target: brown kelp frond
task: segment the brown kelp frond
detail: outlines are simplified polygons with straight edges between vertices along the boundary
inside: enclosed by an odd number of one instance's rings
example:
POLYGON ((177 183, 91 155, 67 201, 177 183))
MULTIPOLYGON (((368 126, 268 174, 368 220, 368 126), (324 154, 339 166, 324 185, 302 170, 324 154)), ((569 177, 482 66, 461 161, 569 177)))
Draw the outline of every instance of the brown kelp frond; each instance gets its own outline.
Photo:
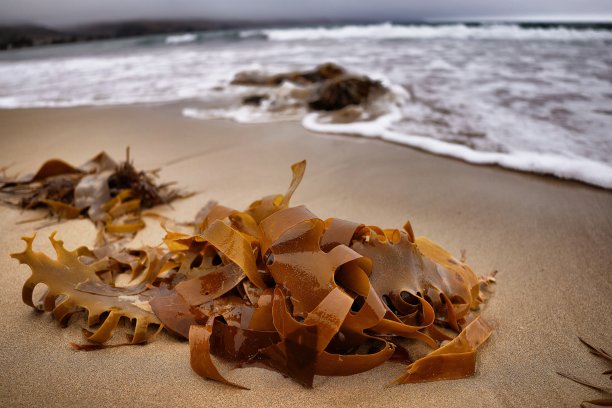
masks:
MULTIPOLYGON (((89 324, 95 324, 101 315, 109 314, 98 330, 85 336, 98 344, 107 340, 120 317, 136 320, 136 333, 130 343, 147 342, 146 327, 158 323, 175 335, 189 339, 192 369, 203 377, 239 388, 245 387, 230 381, 216 357, 242 366, 255 363, 269 367, 310 388, 316 375, 343 376, 365 372, 390 360, 406 365, 406 370, 392 384, 455 379, 472 375, 476 368, 476 350, 491 335, 491 328, 477 313, 483 298, 480 285, 494 283, 494 278, 479 278, 466 263, 425 237, 416 237, 409 221, 400 229, 386 229, 336 218, 321 219, 303 206, 290 206, 290 199, 304 176, 306 161, 292 165, 292 178, 286 193, 271 195, 253 202, 244 212, 210 201, 197 213, 191 234, 166 229, 163 247, 127 250, 117 243, 106 243, 93 250, 83 248, 70 252, 51 236, 58 257, 56 261, 31 250, 32 238, 26 238, 27 249, 12 256, 31 267, 33 273, 24 286, 24 301, 34 307, 31 297, 35 284, 44 283, 50 287, 42 306, 62 321, 79 307, 89 311, 89 324), (413 339, 433 349, 421 359, 413 359, 410 350, 401 345, 400 339, 413 339)), ((102 209, 107 218, 106 228, 129 228, 129 221, 119 222, 142 203, 131 196, 134 187, 126 182, 102 209)), ((106 346, 76 345, 77 350, 98 350, 106 346)), ((127 180, 133 180, 134 172, 127 165, 123 171, 127 180)))
POLYGON ((485 321, 479 317, 474 320, 455 338, 444 346, 432 352, 426 356, 409 365, 405 373, 393 382, 396 383, 402 383, 419 382, 444 379, 453 379, 466 377, 474 375, 475 369, 475 354, 476 350, 490 335, 492 330, 485 321))
POLYGON ((254 201, 245 212, 245 213, 249 215, 258 223, 270 215, 277 211, 288 207, 291 197, 301 182, 306 168, 306 162, 304 159, 303 161, 296 163, 291 166, 292 174, 292 179, 286 193, 284 194, 269 195, 259 200, 254 201))
POLYGON ((135 322, 135 331, 130 343, 139 343, 148 340, 147 327, 152 324, 161 324, 154 314, 138 306, 137 301, 145 302, 150 296, 146 290, 141 290, 137 296, 127 296, 125 292, 107 284, 98 275, 99 271, 94 264, 84 264, 79 258, 82 254, 80 250, 69 251, 65 249, 61 240, 55 240, 55 233, 49 238, 58 258, 54 260, 43 253, 33 251, 32 245, 35 237, 23 237, 27 248, 22 252, 10 255, 31 268, 32 273, 24 285, 22 292, 23 302, 32 307, 39 307, 45 311, 52 312, 55 318, 63 324, 67 323, 71 315, 81 310, 87 311, 87 321, 89 326, 98 326, 88 339, 93 342, 103 343, 109 339, 121 318, 126 318, 135 322), (39 304, 35 304, 32 297, 35 287, 41 283, 47 286, 47 292, 39 304), (78 286, 87 283, 106 289, 104 294, 80 290, 78 286))
POLYGON ((103 151, 77 168, 61 160, 53 159, 45 162, 35 174, 20 178, 3 178, 0 184, 0 195, 4 197, 4 202, 26 209, 31 209, 40 207, 49 209, 51 213, 61 219, 71 219, 84 215, 103 227, 102 232, 114 234, 132 234, 145 227, 140 214, 140 210, 163 204, 167 204, 178 198, 186 197, 190 195, 171 187, 173 183, 157 184, 154 180, 158 171, 141 171, 136 169, 130 159, 128 147, 125 161, 118 164, 103 151))
POLYGON ((212 379, 237 388, 248 390, 248 389, 238 384, 228 381, 223 374, 220 373, 219 369, 215 364, 212 358, 210 350, 210 338, 212 334, 214 318, 210 318, 204 326, 192 325, 189 331, 190 361, 191 366, 194 371, 202 377, 212 379))

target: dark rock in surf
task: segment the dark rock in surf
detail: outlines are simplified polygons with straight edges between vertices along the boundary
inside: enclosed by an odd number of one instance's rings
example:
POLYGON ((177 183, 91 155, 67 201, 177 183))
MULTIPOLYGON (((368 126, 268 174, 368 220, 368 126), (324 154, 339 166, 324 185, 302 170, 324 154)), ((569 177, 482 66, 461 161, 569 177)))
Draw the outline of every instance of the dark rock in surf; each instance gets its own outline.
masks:
POLYGON ((300 84, 304 84, 306 85, 316 83, 321 83, 341 76, 346 74, 344 68, 332 63, 327 63, 317 66, 314 70, 285 74, 285 80, 300 84))
POLYGON ((378 81, 373 80, 366 76, 342 76, 322 83, 315 93, 314 97, 308 104, 311 110, 328 111, 338 110, 350 105, 364 105, 381 95, 386 93, 387 89, 378 81))
POLYGON ((242 100, 242 104, 247 105, 256 106, 260 106, 263 100, 265 100, 269 98, 269 96, 265 94, 255 94, 253 95, 249 95, 243 98, 242 100))
POLYGON ((278 86, 286 81, 301 85, 308 85, 322 82, 339 77, 346 74, 344 68, 332 63, 327 63, 317 66, 314 70, 304 71, 296 71, 272 75, 266 75, 256 71, 247 71, 237 73, 231 83, 235 85, 254 86, 278 86))
POLYGON ((255 93, 242 98, 242 105, 261 106, 264 99, 271 101, 269 108, 277 112, 287 109, 291 110, 297 107, 303 107, 316 111, 322 111, 335 112, 348 107, 357 109, 344 113, 340 119, 344 121, 350 118, 358 118, 367 110, 371 115, 372 102, 390 91, 380 82, 363 75, 354 75, 338 65, 327 63, 307 71, 297 71, 268 75, 259 71, 247 71, 236 74, 232 82, 233 85, 254 86, 263 86, 275 88, 267 90, 265 94, 261 93, 255 93), (284 83, 291 84, 288 86, 280 86, 284 83))

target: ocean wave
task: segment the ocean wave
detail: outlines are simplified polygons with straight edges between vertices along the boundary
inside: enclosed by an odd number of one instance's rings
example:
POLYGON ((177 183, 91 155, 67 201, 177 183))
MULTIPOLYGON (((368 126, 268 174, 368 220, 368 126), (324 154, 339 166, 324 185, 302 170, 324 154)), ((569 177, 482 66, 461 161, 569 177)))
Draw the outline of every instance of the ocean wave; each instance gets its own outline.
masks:
POLYGON ((287 119, 302 121, 305 127, 319 132, 344 133, 388 140, 473 163, 495 164, 512 169, 557 175, 612 189, 612 146, 609 135, 612 122, 609 106, 610 97, 608 41, 583 41, 560 43, 559 39, 609 38, 612 32, 561 28, 540 30, 509 26, 403 26, 386 24, 329 29, 295 29, 259 31, 227 30, 147 37, 147 44, 123 42, 106 44, 104 52, 87 54, 76 53, 82 45, 46 48, 44 54, 12 58, 9 51, 0 62, 0 108, 92 106, 187 101, 198 109, 184 110, 183 115, 204 119, 222 117, 240 122, 268 122, 287 119), (230 85, 237 72, 256 70, 269 74, 308 69, 322 62, 334 62, 355 73, 379 80, 390 90, 394 98, 369 111, 349 110, 333 115, 310 115, 303 104, 294 104, 289 84, 272 89, 230 85), (298 41, 303 33, 322 32, 330 38, 358 38, 366 35, 368 29, 372 31, 357 46, 346 48, 353 40, 298 41), (410 46, 398 47, 394 37, 405 36, 431 35, 432 40, 411 42, 410 46), (254 94, 268 95, 258 107, 243 106, 241 100, 254 94), (486 38, 510 38, 508 31, 535 41, 507 41, 502 45, 486 38), (480 35, 484 40, 446 41, 454 35, 456 39, 480 35), (280 33, 298 40, 265 40, 280 33), (537 40, 546 34, 552 41, 537 40))
POLYGON ((505 24, 478 26, 469 26, 462 24, 436 25, 403 25, 387 23, 372 25, 351 25, 339 27, 322 27, 256 30, 242 31, 241 36, 246 37, 265 35, 270 41, 323 40, 338 40, 363 38, 368 39, 430 39, 435 38, 468 39, 515 40, 556 40, 563 41, 612 40, 612 31, 588 29, 576 29, 560 27, 550 28, 527 28, 509 24, 505 24))
POLYGON ((195 34, 185 33, 187 34, 180 34, 167 36, 165 39, 165 43, 168 44, 177 44, 195 42, 198 38, 199 37, 195 34))

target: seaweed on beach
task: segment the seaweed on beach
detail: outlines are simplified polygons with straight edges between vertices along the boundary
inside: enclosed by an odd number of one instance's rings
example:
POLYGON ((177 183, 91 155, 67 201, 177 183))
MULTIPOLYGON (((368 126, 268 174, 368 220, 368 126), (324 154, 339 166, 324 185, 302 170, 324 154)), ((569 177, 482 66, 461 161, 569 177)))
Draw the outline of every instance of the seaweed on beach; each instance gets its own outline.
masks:
POLYGON ((415 236, 409 221, 400 229, 386 229, 336 218, 321 219, 303 206, 290 206, 290 201, 302 178, 307 164, 303 161, 292 165, 293 178, 286 192, 257 199, 244 212, 209 201, 198 213, 188 232, 166 230, 163 247, 132 249, 113 247, 101 251, 80 247, 69 252, 53 233, 50 239, 58 258, 54 259, 32 249, 34 237, 24 238, 26 249, 11 256, 33 270, 23 289, 23 300, 28 305, 51 313, 65 325, 73 314, 85 311, 88 329, 83 332, 90 344, 72 345, 74 349, 88 351, 128 344, 141 344, 151 341, 162 328, 189 341, 192 369, 200 376, 242 389, 246 387, 228 379, 225 369, 215 358, 231 361, 241 366, 262 365, 284 374, 305 387, 312 387, 315 375, 344 376, 365 372, 388 361, 406 365, 403 373, 391 383, 398 384, 463 378, 475 374, 477 348, 491 335, 491 328, 479 315, 485 287, 495 281, 493 275, 479 279, 469 266, 429 239, 415 236), (121 319, 135 322, 127 343, 107 344, 121 319), (48 288, 40 299, 33 299, 34 289, 40 283, 48 288), (416 343, 426 345, 432 351, 420 357, 416 343))
MULTIPOLYGON (((0 177, 0 193, 4 203, 24 209, 46 208, 58 219, 71 219, 83 216, 92 220, 100 229, 101 234, 127 234, 136 232, 145 227, 140 214, 141 209, 148 209, 163 204, 167 204, 178 198, 190 195, 172 187, 173 183, 157 184, 154 179, 157 175, 157 171, 145 171, 137 170, 130 159, 128 147, 125 161, 118 163, 103 151, 77 168, 59 159, 52 159, 45 162, 35 174, 19 178, 0 177)), ((97 240, 106 243, 106 238, 97 240)))

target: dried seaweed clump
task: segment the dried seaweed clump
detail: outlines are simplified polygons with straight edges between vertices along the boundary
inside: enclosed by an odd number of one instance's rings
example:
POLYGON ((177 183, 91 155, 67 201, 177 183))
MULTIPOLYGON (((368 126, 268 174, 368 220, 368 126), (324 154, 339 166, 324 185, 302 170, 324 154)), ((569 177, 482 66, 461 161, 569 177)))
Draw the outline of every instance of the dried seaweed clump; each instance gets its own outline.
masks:
POLYGON ((128 148, 125 161, 118 164, 103 151, 80 166, 75 167, 61 160, 53 159, 44 163, 35 174, 19 178, 0 178, 0 192, 5 203, 25 209, 47 208, 60 219, 76 218, 83 215, 89 218, 105 232, 112 233, 134 233, 145 226, 140 216, 140 210, 171 202, 176 199, 188 195, 170 187, 174 183, 156 184, 153 178, 157 176, 157 171, 137 171, 130 160, 128 148))
POLYGON ((32 274, 24 286, 23 299, 28 305, 52 312, 63 323, 75 312, 85 309, 89 326, 85 336, 94 344, 78 347, 82 349, 95 349, 108 340, 121 318, 135 321, 134 333, 129 339, 129 345, 149 341, 161 327, 189 340, 192 369, 201 376, 240 388, 244 387, 229 381, 212 356, 239 363, 263 365, 278 371, 307 387, 312 387, 314 375, 343 376, 367 371, 390 360, 406 365, 403 374, 394 380, 394 384, 463 378, 475 374, 476 349, 490 336, 491 328, 477 313, 483 300, 481 286, 493 280, 477 277, 470 267, 427 238, 416 237, 408 221, 402 229, 384 229, 336 218, 322 220, 303 206, 290 206, 291 197, 301 180, 307 163, 303 161, 292 166, 293 178, 287 193, 263 197, 242 212, 210 201, 197 215, 191 232, 168 231, 164 239, 166 249, 152 248, 103 254, 84 248, 68 251, 52 235, 51 240, 57 254, 56 261, 32 250, 32 238, 26 238, 26 250, 12 256, 32 268, 32 274), (33 288, 40 283, 45 283, 49 291, 39 300, 32 300, 33 288), (432 350, 421 358, 415 359, 412 346, 418 342, 432 350))

